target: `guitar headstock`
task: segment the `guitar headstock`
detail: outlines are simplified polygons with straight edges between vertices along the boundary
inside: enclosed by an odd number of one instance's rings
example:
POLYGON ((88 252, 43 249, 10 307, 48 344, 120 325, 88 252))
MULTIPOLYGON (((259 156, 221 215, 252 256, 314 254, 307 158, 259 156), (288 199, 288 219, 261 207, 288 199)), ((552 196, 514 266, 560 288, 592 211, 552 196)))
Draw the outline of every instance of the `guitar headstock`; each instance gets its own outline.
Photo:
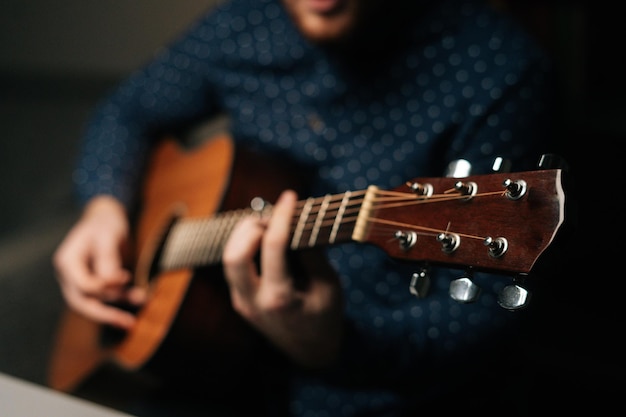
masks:
POLYGON ((464 178, 417 178, 392 190, 382 191, 375 187, 369 188, 353 234, 354 240, 376 244, 394 258, 403 259, 512 275, 529 273, 539 257, 551 243, 564 219, 565 198, 561 183, 561 169, 556 169, 468 176, 464 178))

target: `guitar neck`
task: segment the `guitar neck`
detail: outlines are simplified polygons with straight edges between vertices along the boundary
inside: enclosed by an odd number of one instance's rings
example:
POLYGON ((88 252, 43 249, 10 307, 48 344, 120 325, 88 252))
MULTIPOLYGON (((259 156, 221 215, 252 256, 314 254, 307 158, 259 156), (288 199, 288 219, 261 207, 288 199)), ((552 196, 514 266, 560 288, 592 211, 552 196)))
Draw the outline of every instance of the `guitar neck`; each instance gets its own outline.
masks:
MULTIPOLYGON (((560 170, 542 170, 506 174, 475 175, 461 180, 453 178, 420 178, 391 190, 381 190, 372 185, 365 190, 325 196, 298 201, 291 227, 290 249, 296 250, 350 242, 371 243, 381 248, 392 258, 512 274, 529 273, 537 259, 552 241, 564 218, 564 195, 560 182, 560 170)), ((241 218, 252 215, 265 216, 271 214, 272 206, 266 205, 256 210, 252 208, 221 212, 209 218, 182 218, 174 224, 165 240, 159 261, 161 270, 198 267, 216 264, 221 261, 224 246, 234 227, 241 218)))
MULTIPOLYGON (((272 205, 265 205, 257 209, 250 208, 221 212, 210 217, 196 218, 181 218, 173 224, 165 240, 160 260, 160 270, 168 270, 214 265, 221 262, 224 246, 234 227, 244 217, 253 215, 266 216, 271 215, 272 205)), ((320 197, 312 197, 305 200, 298 201, 292 222, 290 244, 290 249, 298 250, 332 244, 344 243, 351 240, 366 191, 350 192, 320 197)))

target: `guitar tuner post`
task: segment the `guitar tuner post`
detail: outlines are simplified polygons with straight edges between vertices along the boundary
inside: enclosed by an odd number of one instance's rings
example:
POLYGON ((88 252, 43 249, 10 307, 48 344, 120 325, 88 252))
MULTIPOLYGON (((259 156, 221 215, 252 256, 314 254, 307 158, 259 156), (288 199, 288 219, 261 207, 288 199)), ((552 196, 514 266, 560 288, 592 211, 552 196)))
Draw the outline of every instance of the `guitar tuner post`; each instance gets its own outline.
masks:
POLYGON ((454 185, 455 190, 456 190, 462 195, 468 196, 466 199, 470 199, 476 195, 478 189, 478 185, 472 181, 465 182, 461 181, 457 181, 454 185))
POLYGON ((434 187, 429 183, 421 184, 417 182, 413 182, 407 184, 413 193, 418 196, 423 197, 429 197, 433 195, 434 187))
POLYGON ((527 190, 527 183, 523 180, 518 180, 514 181, 510 179, 505 179, 502 184, 506 190, 506 197, 512 200, 517 200, 521 198, 526 194, 527 190))
POLYGON ((405 231, 399 230, 394 233, 394 238, 398 240, 400 248, 403 250, 408 250, 416 244, 418 236, 416 232, 412 231, 405 231))
POLYGON ((486 237, 483 242, 486 247, 487 245, 490 257, 498 258, 502 256, 507 252, 508 248, 508 242, 506 238, 502 237, 493 238, 491 237, 486 237))
POLYGON ((460 236, 455 233, 446 232, 437 234, 437 241, 441 243, 442 247, 442 251, 446 253, 451 253, 455 251, 459 247, 460 243, 460 236))

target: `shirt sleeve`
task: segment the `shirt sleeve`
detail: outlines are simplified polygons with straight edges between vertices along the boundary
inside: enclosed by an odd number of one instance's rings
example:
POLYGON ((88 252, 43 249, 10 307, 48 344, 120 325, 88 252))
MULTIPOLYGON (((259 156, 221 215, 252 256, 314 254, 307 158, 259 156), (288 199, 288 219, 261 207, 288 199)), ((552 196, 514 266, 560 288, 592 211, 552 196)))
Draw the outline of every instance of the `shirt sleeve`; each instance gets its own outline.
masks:
POLYGON ((100 193, 114 196, 127 206, 131 206, 135 201, 141 174, 153 144, 166 135, 180 135, 189 127, 218 111, 215 96, 215 88, 210 81, 211 65, 210 53, 202 44, 202 34, 205 26, 211 24, 211 13, 206 14, 193 25, 186 33, 182 34, 168 46, 158 52, 150 62, 132 74, 98 103, 87 122, 73 177, 79 200, 82 204, 100 193))

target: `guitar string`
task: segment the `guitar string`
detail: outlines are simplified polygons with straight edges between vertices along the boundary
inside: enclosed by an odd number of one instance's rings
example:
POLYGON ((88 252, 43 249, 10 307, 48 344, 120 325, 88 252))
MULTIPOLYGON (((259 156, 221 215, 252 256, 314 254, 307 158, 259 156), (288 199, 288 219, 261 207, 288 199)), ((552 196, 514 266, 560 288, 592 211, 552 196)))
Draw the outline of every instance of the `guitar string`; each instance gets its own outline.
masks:
MULTIPOLYGON (((173 226, 164 248, 161 263, 161 268, 170 269, 184 266, 202 264, 211 264, 219 262, 226 239, 239 219, 259 212, 249 208, 223 212, 207 218, 189 218, 181 219, 173 226)), ((320 230, 334 225, 337 214, 341 209, 343 213, 340 228, 345 232, 339 233, 344 239, 351 236, 351 229, 347 228, 348 236, 345 226, 355 223, 368 189, 352 193, 346 204, 345 194, 329 195, 309 199, 297 202, 292 225, 300 225, 302 235, 309 238, 305 246, 314 246, 317 240, 310 237, 320 230), (302 211, 306 204, 308 211, 306 218, 302 219, 302 211), (318 215, 323 206, 325 210, 321 219, 318 215)), ((422 196, 411 193, 389 190, 376 190, 372 210, 380 210, 448 201, 468 199, 466 194, 449 194, 458 190, 450 189, 441 194, 422 196)), ((371 233, 386 233, 385 230, 391 230, 391 226, 412 230, 421 235, 435 235, 446 232, 446 230, 387 220, 367 215, 367 221, 383 227, 372 227, 371 233)), ((470 198, 476 198, 497 195, 503 195, 504 191, 478 193, 470 198)), ((484 240, 484 237, 460 233, 456 234, 466 238, 484 240)), ((270 215, 272 206, 269 205, 261 211, 263 215, 270 215)))
MULTIPOLYGON (((423 204, 433 203, 445 201, 459 200, 468 199, 467 195, 457 195, 453 196, 440 194, 427 197, 417 196, 417 200, 415 194, 401 192, 389 191, 383 191, 378 190, 376 196, 373 201, 373 209, 380 210, 423 204), (393 201, 393 204, 388 203, 393 201)), ((371 216, 367 216, 368 221, 397 226, 428 232, 432 232, 441 233, 449 230, 436 229, 405 223, 382 220, 371 216)), ((475 194, 472 198, 484 197, 495 195, 505 195, 502 191, 475 194)), ((363 200, 357 200, 353 202, 356 208, 346 212, 354 213, 359 211, 363 200)), ((484 237, 459 233, 460 236, 477 239, 484 239, 484 237)), ((299 220, 302 213, 296 212, 293 217, 299 220)), ((316 219, 307 220, 307 224, 311 225, 316 219)), ((349 222, 356 221, 356 217, 349 217, 349 222)), ((309 215, 317 213, 315 209, 311 209, 309 215)), ((334 217, 329 216, 331 220, 334 217)))

